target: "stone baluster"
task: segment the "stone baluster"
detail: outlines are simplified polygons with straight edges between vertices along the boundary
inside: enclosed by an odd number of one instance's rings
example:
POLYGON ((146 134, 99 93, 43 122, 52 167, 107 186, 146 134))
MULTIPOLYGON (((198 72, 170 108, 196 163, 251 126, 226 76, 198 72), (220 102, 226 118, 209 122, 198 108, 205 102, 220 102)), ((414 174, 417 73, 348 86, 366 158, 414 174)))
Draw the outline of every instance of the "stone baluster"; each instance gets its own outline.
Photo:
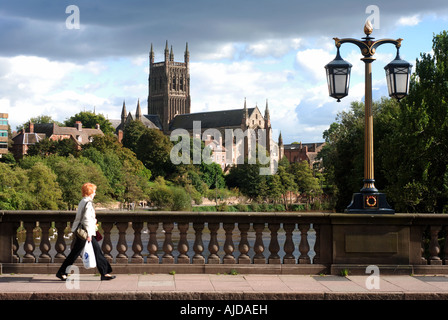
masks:
POLYGON ((241 264, 250 264, 251 260, 248 254, 250 247, 248 240, 248 231, 250 227, 250 223, 240 223, 238 224, 238 228, 240 231, 240 242, 238 247, 240 254, 238 258, 238 263, 241 264))
POLYGON ((51 244, 49 238, 49 236, 50 222, 39 222, 39 224, 41 231, 41 236, 40 247, 41 254, 39 255, 38 262, 41 263, 51 263, 51 257, 49 254, 49 252, 51 248, 51 244))
POLYGON ((233 228, 234 230, 235 224, 233 223, 225 223, 224 222, 223 227, 225 231, 225 235, 224 252, 226 253, 223 259, 223 263, 226 264, 235 264, 236 260, 234 256, 233 255, 234 249, 234 245, 232 237, 233 233, 233 228))
POLYGON ((103 235, 103 239, 101 248, 106 259, 111 263, 113 262, 113 258, 111 254, 112 248, 113 248, 111 240, 111 231, 113 227, 113 223, 111 222, 102 222, 101 225, 104 233, 103 235))
POLYGON ((131 258, 131 263, 140 264, 142 264, 144 261, 143 257, 141 253, 143 249, 143 246, 141 236, 141 232, 143 228, 143 222, 132 222, 132 227, 134 231, 134 237, 132 247, 132 249, 134 253, 132 257, 131 258))
POLYGON ((34 234, 35 222, 24 222, 24 227, 26 231, 26 236, 25 240, 24 247, 25 254, 22 260, 23 263, 35 263, 36 259, 33 252, 34 252, 35 247, 34 240, 34 234))
POLYGON ((313 264, 319 264, 320 262, 320 226, 315 224, 313 224, 313 227, 315 231, 315 238, 314 249, 315 255, 313 259, 313 264))
POLYGON ((208 248, 209 252, 208 260, 207 263, 210 264, 218 264, 220 263, 220 259, 217 253, 218 253, 219 249, 219 244, 217 238, 217 232, 219 228, 220 223, 208 223, 208 227, 210 231, 210 240, 208 248))
POLYGON ((12 228, 13 228, 12 232, 13 236, 12 247, 12 262, 15 263, 20 263, 20 258, 18 254, 19 246, 17 231, 20 226, 20 222, 16 222, 18 223, 12 223, 12 228))
POLYGON ((163 223, 163 229, 165 232, 165 239, 163 244, 163 248, 164 254, 162 258, 162 263, 167 264, 173 264, 174 262, 174 257, 172 254, 173 248, 174 250, 174 245, 172 239, 172 231, 174 228, 174 223, 169 222, 171 223, 163 223))
POLYGON ((308 255, 310 248, 307 237, 309 237, 307 233, 310 227, 309 224, 299 224, 299 229, 301 233, 301 238, 299 246, 299 250, 301 254, 299 257, 299 264, 310 264, 310 258, 308 255))
POLYGON ((54 263, 61 263, 65 260, 66 256, 65 254, 66 246, 65 237, 64 239, 65 230, 67 226, 67 222, 61 221, 55 221, 55 226, 57 230, 57 237, 55 245, 56 252, 57 252, 54 258, 54 263))
POLYGON ((444 259, 443 264, 446 265, 448 264, 448 226, 445 226, 444 228, 445 232, 445 236, 444 251, 444 259))
POLYGON ((177 259, 177 263, 180 264, 188 264, 190 263, 190 259, 187 253, 189 249, 189 247, 187 239, 187 232, 189 228, 189 223, 187 222, 180 222, 178 223, 178 227, 180 234, 180 238, 178 243, 178 247, 179 255, 177 259))
POLYGON ((202 237, 202 232, 204 228, 204 223, 195 223, 197 222, 193 223, 193 228, 195 231, 195 241, 193 247, 195 254, 193 257, 192 263, 195 264, 205 264, 205 259, 202 254, 203 250, 204 252, 204 247, 202 237))
POLYGON ((255 240, 254 247, 255 255, 253 259, 253 263, 256 264, 265 264, 266 260, 263 254, 264 250, 264 246, 262 238, 262 234, 265 227, 265 223, 254 223, 253 225, 255 232, 255 240))
POLYGON ((149 241, 147 247, 149 254, 147 258, 147 263, 154 264, 158 264, 159 262, 159 258, 157 254, 158 249, 157 234, 157 230, 159 226, 159 223, 148 223, 149 237, 149 241))
POLYGON ((430 264, 433 265, 441 265, 442 261, 438 255, 439 255, 440 251, 440 246, 438 240, 438 235, 441 229, 441 226, 431 226, 430 229, 430 244, 429 248, 430 258, 430 264))
POLYGON ((283 264, 294 264, 296 263, 295 258, 293 254, 295 248, 293 240, 293 232, 295 228, 295 224, 288 223, 284 223, 286 224, 283 224, 283 228, 285 231, 285 240, 284 247, 285 255, 283 259, 283 264))
POLYGON ((425 256, 425 246, 426 238, 425 233, 426 235, 426 228, 428 227, 424 226, 426 227, 421 227, 421 264, 423 265, 427 265, 428 263, 428 262, 425 256))
POLYGON ((116 224, 116 225, 119 232, 119 236, 118 241, 116 248, 118 252, 118 254, 116 258, 116 263, 121 263, 125 264, 128 263, 128 257, 126 253, 128 246, 127 247, 126 236, 126 231, 128 227, 128 222, 120 222, 116 224))
POLYGON ((268 227, 271 232, 271 237, 269 247, 270 255, 268 259, 268 263, 271 264, 281 264, 281 260, 279 255, 278 254, 280 248, 278 240, 278 231, 280 227, 280 223, 270 223, 269 222, 268 227))

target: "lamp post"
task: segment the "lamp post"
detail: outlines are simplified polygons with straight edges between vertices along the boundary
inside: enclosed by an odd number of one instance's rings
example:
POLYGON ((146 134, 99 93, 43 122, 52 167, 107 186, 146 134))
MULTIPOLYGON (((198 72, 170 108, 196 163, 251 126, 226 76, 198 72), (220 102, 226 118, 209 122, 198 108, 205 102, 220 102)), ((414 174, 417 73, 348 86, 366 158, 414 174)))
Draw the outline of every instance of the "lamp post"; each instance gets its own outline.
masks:
POLYGON ((389 95, 399 100, 405 97, 408 93, 410 76, 412 65, 400 58, 399 51, 402 39, 382 39, 374 41, 374 37, 369 37, 373 29, 370 21, 367 21, 364 27, 364 33, 367 35, 360 40, 349 38, 340 39, 334 38, 337 51, 336 58, 325 66, 329 91, 330 96, 336 98, 338 102, 344 97, 348 95, 349 83, 351 64, 343 60, 340 55, 339 50, 340 46, 345 43, 349 43, 354 44, 359 47, 363 56, 362 60, 365 64, 365 113, 364 170, 364 184, 360 192, 353 195, 351 204, 347 207, 346 212, 351 213, 394 213, 394 211, 387 202, 385 193, 379 193, 375 186, 374 171, 373 130, 372 99, 372 63, 375 59, 373 56, 380 45, 388 43, 396 45, 397 51, 397 57, 385 67, 388 87, 389 95))

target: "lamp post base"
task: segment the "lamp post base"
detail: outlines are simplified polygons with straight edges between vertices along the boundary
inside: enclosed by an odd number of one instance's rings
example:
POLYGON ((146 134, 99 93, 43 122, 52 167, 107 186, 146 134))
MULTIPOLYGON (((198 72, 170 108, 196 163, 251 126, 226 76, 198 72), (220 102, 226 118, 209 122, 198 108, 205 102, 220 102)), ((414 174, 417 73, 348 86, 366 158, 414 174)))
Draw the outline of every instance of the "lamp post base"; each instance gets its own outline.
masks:
POLYGON ((374 192, 362 192, 353 194, 352 201, 345 211, 346 213, 377 214, 394 214, 395 210, 389 205, 386 199, 386 194, 382 193, 374 192))

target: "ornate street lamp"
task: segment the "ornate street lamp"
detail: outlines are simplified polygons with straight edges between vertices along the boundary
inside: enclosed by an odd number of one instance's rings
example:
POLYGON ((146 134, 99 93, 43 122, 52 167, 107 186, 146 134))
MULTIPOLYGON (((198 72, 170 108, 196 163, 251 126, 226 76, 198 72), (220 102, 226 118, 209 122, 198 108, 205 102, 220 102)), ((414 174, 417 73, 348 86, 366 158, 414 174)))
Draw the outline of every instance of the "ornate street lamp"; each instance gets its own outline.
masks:
POLYGON ((329 89, 329 93, 331 97, 335 98, 339 102, 344 97, 348 95, 350 77, 350 73, 352 65, 348 62, 342 59, 338 47, 337 52, 336 58, 325 66, 327 77, 327 81, 329 89))
POLYGON ((403 98, 407 96, 409 91, 409 82, 412 66, 410 63, 401 59, 399 54, 399 50, 397 47, 397 53, 396 58, 385 67, 387 83, 388 84, 389 96, 397 99, 398 101, 403 98))
POLYGON ((351 65, 340 57, 339 50, 340 46, 345 43, 351 43, 357 45, 364 57, 361 60, 365 62, 365 137, 364 160, 364 184, 360 192, 353 195, 351 204, 347 207, 346 212, 351 213, 394 213, 394 211, 387 202, 385 194, 379 193, 374 184, 373 124, 372 105, 372 63, 375 59, 372 57, 380 45, 388 43, 396 45, 397 51, 397 57, 385 67, 386 72, 389 95, 399 100, 403 98, 408 94, 411 65, 399 57, 399 50, 402 39, 382 39, 375 41, 370 35, 373 29, 370 21, 367 21, 364 27, 364 33, 367 35, 360 40, 349 38, 340 39, 334 38, 337 49, 337 55, 335 59, 325 66, 326 70, 330 96, 339 100, 348 94, 348 88, 351 65), (337 76, 340 76, 337 84, 334 75, 336 69, 337 71, 337 76), (344 67, 337 68, 338 63, 344 67), (345 88, 340 84, 345 82, 345 88))

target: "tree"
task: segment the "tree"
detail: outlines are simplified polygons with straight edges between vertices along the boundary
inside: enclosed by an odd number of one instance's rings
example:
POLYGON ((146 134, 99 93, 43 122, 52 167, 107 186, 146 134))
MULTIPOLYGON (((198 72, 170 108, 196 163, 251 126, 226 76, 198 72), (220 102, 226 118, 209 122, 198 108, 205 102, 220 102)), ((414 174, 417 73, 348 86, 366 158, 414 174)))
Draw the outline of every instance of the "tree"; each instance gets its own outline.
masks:
POLYGON ((5 210, 21 210, 30 209, 31 207, 30 203, 32 202, 28 190, 28 177, 26 172, 27 171, 19 167, 14 167, 4 163, 0 163, 0 209, 5 210))
POLYGON ((98 123, 102 131, 105 135, 114 133, 114 129, 110 121, 105 118, 102 114, 96 114, 92 112, 88 111, 84 111, 77 114, 64 121, 65 126, 70 127, 74 127, 76 122, 76 121, 80 121, 83 127, 88 128, 95 128, 98 123))
POLYGON ((139 139, 145 131, 146 129, 145 125, 140 121, 133 120, 128 123, 127 123, 124 129, 122 143, 124 147, 128 148, 134 152, 136 152, 139 139))
POLYGON ((253 200, 260 198, 264 199, 267 195, 265 186, 267 185, 267 175, 260 175, 260 169, 262 165, 258 162, 255 164, 250 164, 246 163, 242 164, 232 167, 229 173, 226 177, 226 183, 228 187, 233 188, 238 188, 241 193, 246 196, 253 200))
POLYGON ((93 142, 83 148, 83 155, 99 166, 107 179, 111 188, 111 196, 118 200, 128 202, 134 202, 139 200, 143 200, 147 197, 149 190, 149 180, 151 177, 151 171, 145 167, 141 161, 137 159, 135 153, 125 147, 112 136, 98 136, 93 142))
POLYGON ((41 162, 37 162, 28 172, 29 183, 28 184, 30 193, 33 194, 33 202, 30 209, 39 210, 56 210, 63 207, 63 201, 61 189, 57 182, 57 176, 51 169, 41 162))
POLYGON ((218 188, 223 188, 225 185, 225 181, 222 169, 220 165, 216 163, 213 162, 209 164, 202 162, 200 166, 200 172, 202 173, 201 178, 201 180, 205 182, 208 187, 208 188, 213 189, 218 188))
POLYGON ((446 182, 448 175, 448 57, 448 32, 444 31, 433 37, 433 54, 423 53, 416 62, 415 72, 411 80, 409 96, 401 104, 400 112, 392 120, 391 126, 395 129, 393 135, 389 135, 385 140, 383 151, 388 156, 384 158, 383 165, 388 173, 387 178, 388 185, 387 189, 388 195, 394 202, 396 209, 401 211, 422 212, 448 212, 448 190, 446 182))
POLYGON ((287 195, 297 190, 297 185, 294 180, 294 176, 287 171, 284 167, 280 166, 277 171, 277 175, 278 175, 280 179, 280 183, 283 188, 282 192, 282 196, 284 201, 285 206, 287 207, 287 195))
POLYGON ((147 168, 151 171, 154 177, 161 176, 166 177, 174 171, 174 166, 171 162, 170 157, 170 153, 172 146, 170 139, 159 130, 155 129, 145 128, 145 130, 138 140, 135 152, 137 157, 144 165, 147 168))
POLYGON ((109 185, 100 168, 92 163, 92 162, 82 158, 75 158, 72 156, 65 157, 59 156, 51 156, 44 159, 44 161, 53 171, 58 176, 56 180, 61 190, 63 199, 68 209, 71 210, 78 204, 81 198, 81 188, 84 183, 91 182, 97 185, 97 192, 96 201, 101 202, 105 202, 110 201, 110 196, 106 196, 110 193, 109 185))
POLYGON ((284 188, 281 182, 280 175, 276 174, 269 179, 268 184, 269 189, 268 190, 268 197, 275 203, 276 203, 281 200, 284 192, 284 188))
POLYGON ((307 203, 314 201, 314 198, 320 196, 323 192, 320 184, 318 179, 314 176, 312 171, 307 161, 303 161, 291 164, 289 171, 293 176, 297 187, 297 191, 302 194, 307 196, 307 203))
POLYGON ((57 121, 53 120, 51 116, 45 115, 41 115, 39 116, 30 118, 27 122, 23 124, 16 127, 16 130, 19 131, 23 129, 27 129, 29 128, 29 124, 30 122, 34 124, 40 124, 55 123, 60 126, 63 126, 63 124, 57 121))

